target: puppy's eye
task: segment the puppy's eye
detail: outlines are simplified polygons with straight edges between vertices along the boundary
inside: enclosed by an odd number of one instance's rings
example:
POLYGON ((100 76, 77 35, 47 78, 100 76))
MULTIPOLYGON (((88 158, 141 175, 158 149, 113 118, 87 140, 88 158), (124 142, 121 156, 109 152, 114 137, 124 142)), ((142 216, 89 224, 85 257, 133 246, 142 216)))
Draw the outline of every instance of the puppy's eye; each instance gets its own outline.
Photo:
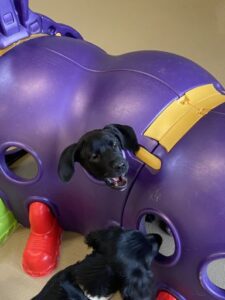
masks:
POLYGON ((91 160, 95 161, 99 159, 99 154, 95 153, 93 153, 90 158, 91 160))
POLYGON ((115 141, 112 146, 113 149, 116 149, 117 147, 117 143, 115 141))

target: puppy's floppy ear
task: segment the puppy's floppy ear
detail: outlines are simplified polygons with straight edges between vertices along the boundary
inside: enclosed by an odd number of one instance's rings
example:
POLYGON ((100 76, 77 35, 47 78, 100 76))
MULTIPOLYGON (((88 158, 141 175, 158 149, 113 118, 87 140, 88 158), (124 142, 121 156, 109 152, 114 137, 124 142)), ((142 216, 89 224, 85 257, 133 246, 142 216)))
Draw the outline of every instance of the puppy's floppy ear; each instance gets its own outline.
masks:
POLYGON ((132 270, 130 274, 127 274, 124 284, 121 291, 122 297, 122 299, 127 300, 146 300, 151 299, 152 281, 153 275, 151 271, 149 270, 147 271, 142 269, 138 267, 137 267, 132 270))
POLYGON ((88 246, 93 248, 94 250, 99 252, 100 247, 101 249, 101 244, 105 242, 103 240, 102 242, 102 237, 104 233, 104 230, 96 230, 98 231, 93 231, 86 235, 85 240, 85 242, 88 246))
POLYGON ((126 149, 131 151, 134 152, 138 151, 139 147, 139 146, 136 135, 132 127, 126 125, 116 124, 112 124, 105 127, 104 126, 104 130, 107 130, 114 134, 119 140, 123 149, 126 149))
POLYGON ((114 242, 121 233, 124 230, 119 226, 110 226, 109 228, 100 230, 93 231, 86 235, 85 240, 86 244, 90 247, 91 247, 96 251, 100 253, 107 254, 108 254, 111 244, 110 242, 113 240, 114 242))
POLYGON ((58 174, 61 180, 65 182, 68 182, 71 178, 74 173, 75 169, 74 168, 74 162, 78 160, 78 144, 75 143, 67 147, 62 153, 59 160, 58 169, 58 174))
POLYGON ((160 247, 162 243, 162 237, 160 235, 156 234, 149 234, 145 237, 147 237, 147 239, 151 244, 152 251, 149 251, 148 254, 148 264, 150 265, 155 257, 158 255, 160 247))

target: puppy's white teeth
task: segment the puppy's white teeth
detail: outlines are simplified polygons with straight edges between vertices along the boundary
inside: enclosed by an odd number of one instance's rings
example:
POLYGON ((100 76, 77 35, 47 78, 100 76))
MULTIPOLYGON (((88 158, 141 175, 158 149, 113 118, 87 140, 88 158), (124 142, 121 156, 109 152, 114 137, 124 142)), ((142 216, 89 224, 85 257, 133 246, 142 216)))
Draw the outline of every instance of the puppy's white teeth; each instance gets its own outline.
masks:
POLYGON ((113 179, 112 177, 113 181, 118 182, 120 181, 120 178, 118 177, 114 178, 113 179))
POLYGON ((117 188, 121 188, 126 187, 127 183, 127 178, 124 176, 121 176, 117 177, 107 178, 106 181, 111 187, 117 188))

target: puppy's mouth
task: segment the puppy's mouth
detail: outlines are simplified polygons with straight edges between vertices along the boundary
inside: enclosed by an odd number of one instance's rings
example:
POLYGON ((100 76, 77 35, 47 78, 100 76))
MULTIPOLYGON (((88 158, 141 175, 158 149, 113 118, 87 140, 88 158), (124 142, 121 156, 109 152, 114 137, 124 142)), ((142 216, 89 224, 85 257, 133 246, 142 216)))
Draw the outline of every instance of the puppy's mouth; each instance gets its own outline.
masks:
POLYGON ((125 175, 121 175, 121 176, 111 178, 107 178, 105 179, 105 183, 110 187, 115 189, 123 191, 124 190, 128 187, 127 186, 128 181, 126 176, 125 175))

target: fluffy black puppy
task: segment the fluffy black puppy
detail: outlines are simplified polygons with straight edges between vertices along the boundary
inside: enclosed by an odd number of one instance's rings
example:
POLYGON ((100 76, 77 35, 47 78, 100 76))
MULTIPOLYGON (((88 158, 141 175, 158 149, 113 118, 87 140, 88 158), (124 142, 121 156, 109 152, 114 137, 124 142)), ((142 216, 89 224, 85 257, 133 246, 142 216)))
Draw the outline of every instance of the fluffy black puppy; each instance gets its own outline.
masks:
POLYGON ((123 154, 123 149, 135 152, 139 149, 139 147, 134 130, 129 126, 117 124, 113 124, 107 126, 102 129, 98 129, 88 132, 81 137, 78 142, 67 147, 61 154, 58 167, 58 174, 62 181, 69 181, 73 175, 74 171, 74 162, 79 162, 87 171, 90 174, 94 177, 99 180, 105 181, 110 187, 118 189, 125 189, 127 185, 127 180, 126 175, 128 171, 128 163, 123 154))
POLYGON ((108 263, 112 268, 116 275, 119 283, 119 290, 123 299, 126 300, 150 300, 152 292, 152 281, 153 275, 150 268, 153 260, 156 256, 162 243, 162 238, 156 234, 145 235, 139 231, 135 230, 125 230, 119 227, 115 227, 110 230, 103 230, 90 233, 86 239, 87 244, 99 253, 108 258, 108 263))
POLYGON ((115 274, 111 268, 108 264, 104 256, 94 251, 93 253, 89 255, 82 261, 68 267, 54 275, 47 283, 40 293, 31 300, 98 300, 96 299, 103 300, 107 299, 118 290, 118 282, 115 274))
POLYGON ((119 227, 115 226, 107 229, 91 232, 86 238, 86 243, 93 248, 92 254, 88 255, 84 260, 66 268, 52 277, 40 293, 31 300, 100 300, 109 299, 116 291, 120 291, 124 300, 147 300, 151 299, 152 281, 152 273, 150 269, 152 261, 157 254, 162 241, 159 235, 148 235, 146 236, 139 231, 131 230, 125 230, 119 227))

